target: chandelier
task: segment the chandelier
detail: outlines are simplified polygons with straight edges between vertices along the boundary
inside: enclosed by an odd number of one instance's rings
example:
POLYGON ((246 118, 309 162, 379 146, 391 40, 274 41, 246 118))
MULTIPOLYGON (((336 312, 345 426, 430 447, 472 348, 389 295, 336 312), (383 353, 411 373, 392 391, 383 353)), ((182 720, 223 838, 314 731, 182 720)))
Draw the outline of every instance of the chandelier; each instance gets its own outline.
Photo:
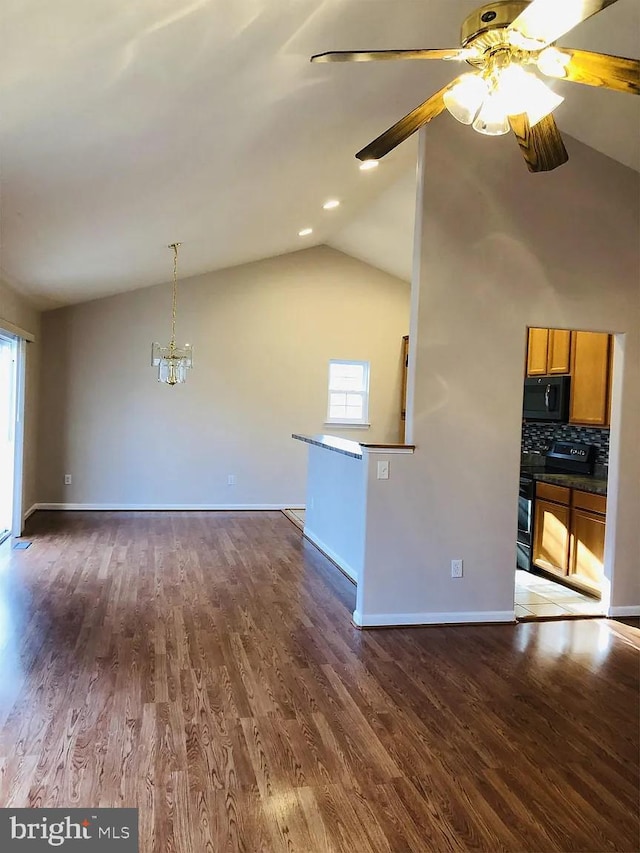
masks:
POLYGON ((174 250, 172 313, 171 338, 168 346, 162 346, 157 342, 152 343, 152 366, 158 366, 158 381, 172 386, 186 382, 187 370, 191 368, 193 363, 192 356, 192 348, 189 343, 180 348, 176 347, 175 335, 177 296, 177 274, 178 252, 181 243, 175 242, 167 247, 174 250))

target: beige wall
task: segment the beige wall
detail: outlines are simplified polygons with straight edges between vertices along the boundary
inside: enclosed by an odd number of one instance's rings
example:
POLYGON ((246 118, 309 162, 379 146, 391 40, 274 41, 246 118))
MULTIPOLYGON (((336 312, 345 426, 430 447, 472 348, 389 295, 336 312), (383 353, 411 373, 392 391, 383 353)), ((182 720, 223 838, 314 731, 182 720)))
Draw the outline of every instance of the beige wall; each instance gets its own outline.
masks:
POLYGON ((409 288, 406 284, 328 247, 320 247, 191 279, 179 284, 178 339, 194 345, 194 366, 185 385, 172 388, 156 383, 156 370, 149 365, 151 341, 168 339, 171 292, 168 284, 52 311, 44 315, 39 498, 40 502, 129 506, 291 505, 305 503, 306 447, 290 438, 292 432, 316 433, 325 430, 328 359, 335 358, 371 360, 370 431, 343 431, 348 437, 385 441, 398 440, 402 337, 409 329, 409 288), (64 473, 72 473, 73 485, 63 486, 64 473), (237 486, 226 485, 230 472, 237 476, 237 486))
POLYGON ((529 175, 512 138, 486 139, 447 119, 423 132, 422 196, 418 212, 418 257, 413 288, 411 372, 415 388, 409 410, 417 453, 392 467, 389 481, 369 480, 367 550, 358 606, 362 618, 374 623, 373 614, 410 614, 404 621, 426 621, 429 614, 469 614, 470 618, 502 618, 513 610, 516 519, 520 446, 523 368, 527 325, 619 332, 617 341, 607 533, 607 570, 613 583, 612 606, 620 608, 640 605, 639 538, 640 490, 640 317, 639 174, 569 138, 570 162, 551 174, 529 175), (450 561, 464 559, 464 578, 450 579, 450 561))
POLYGON ((26 298, 0 280, 0 326, 16 327, 34 336, 35 340, 27 344, 26 351, 24 462, 23 477, 23 511, 27 511, 36 503, 37 497, 37 423, 38 401, 40 329, 41 315, 26 298))

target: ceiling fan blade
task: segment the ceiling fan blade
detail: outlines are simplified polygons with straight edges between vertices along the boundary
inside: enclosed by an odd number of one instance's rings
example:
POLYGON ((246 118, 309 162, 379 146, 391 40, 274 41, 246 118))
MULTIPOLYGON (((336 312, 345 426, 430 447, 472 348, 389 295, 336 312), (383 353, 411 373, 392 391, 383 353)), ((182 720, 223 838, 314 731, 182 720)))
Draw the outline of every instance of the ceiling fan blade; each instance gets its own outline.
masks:
POLYGON ((533 127, 530 126, 528 116, 525 114, 509 116, 510 125, 516 137, 530 172, 550 171, 567 162, 568 154, 552 114, 550 114, 536 123, 533 127))
MULTIPOLYGON (((640 60, 609 55, 568 48, 555 48, 554 50, 567 57, 567 61, 563 69, 565 73, 560 79, 566 79, 570 81, 597 87, 601 87, 632 94, 640 95, 640 60)), ((553 74, 548 76, 557 76, 553 74)))
MULTIPOLYGON (((526 46, 519 43, 520 38, 537 43, 538 48, 551 43, 588 18, 616 2, 618 0, 533 0, 509 26, 509 32, 513 34, 512 43, 517 46, 526 46)), ((533 45, 530 49, 535 49, 533 45)))
POLYGON ((427 123, 437 116, 445 109, 444 95, 460 78, 456 78, 400 120, 363 149, 355 155, 359 160, 380 159, 427 123))
POLYGON ((475 54, 475 51, 467 50, 460 48, 452 49, 426 49, 404 50, 356 51, 336 51, 323 53, 312 56, 310 61, 316 63, 345 62, 362 62, 384 60, 407 59, 427 59, 444 60, 465 59, 467 54, 475 54))

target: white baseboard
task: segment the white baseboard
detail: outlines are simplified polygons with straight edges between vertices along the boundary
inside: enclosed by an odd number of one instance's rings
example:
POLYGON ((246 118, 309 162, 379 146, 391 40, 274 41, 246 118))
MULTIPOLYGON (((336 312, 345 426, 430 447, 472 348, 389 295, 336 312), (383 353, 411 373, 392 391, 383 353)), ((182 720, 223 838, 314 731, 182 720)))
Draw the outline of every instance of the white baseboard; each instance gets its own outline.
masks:
POLYGON ((282 510, 289 507, 289 504, 137 504, 115 503, 79 503, 45 502, 36 504, 30 511, 43 510, 100 511, 241 511, 246 510, 263 511, 267 510, 272 511, 282 510))
POLYGON ((633 606, 613 606, 609 608, 608 615, 611 617, 627 617, 640 616, 640 605, 633 606))
POLYGON ((23 524, 40 506, 38 503, 34 504, 24 513, 23 518, 23 524))
POLYGON ((454 612, 401 613, 381 614, 363 614, 356 610, 353 614, 353 623, 359 627, 381 627, 404 626, 439 625, 494 623, 515 623, 515 610, 499 611, 454 612))
POLYGON ((304 531, 304 536, 308 539, 326 556, 351 580, 357 584, 358 574, 356 570, 305 526, 304 531))

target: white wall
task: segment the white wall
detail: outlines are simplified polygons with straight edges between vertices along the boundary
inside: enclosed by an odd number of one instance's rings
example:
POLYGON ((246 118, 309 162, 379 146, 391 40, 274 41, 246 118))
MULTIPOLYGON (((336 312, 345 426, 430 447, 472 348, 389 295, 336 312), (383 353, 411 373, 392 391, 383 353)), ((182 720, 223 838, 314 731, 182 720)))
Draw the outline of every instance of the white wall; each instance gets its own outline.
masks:
POLYGON ((37 439, 39 384, 40 312, 36 310, 28 299, 0 280, 0 328, 5 323, 18 328, 34 336, 35 340, 26 345, 25 390, 24 455, 23 470, 23 511, 28 511, 37 501, 37 439))
POLYGON ((640 606, 639 537, 640 467, 637 443, 640 432, 640 321, 639 174, 568 138, 569 163, 550 174, 529 175, 512 138, 487 139, 445 117, 422 133, 421 198, 418 213, 418 262, 414 271, 410 369, 409 438, 418 447, 386 484, 370 480, 365 567, 359 597, 364 615, 396 613, 397 621, 432 621, 424 616, 458 613, 489 619, 513 611, 515 544, 523 370, 527 325, 620 332, 617 351, 609 490, 607 549, 613 608, 640 606), (450 560, 464 559, 464 579, 450 579, 450 560))
POLYGON ((357 582, 361 574, 364 556, 366 504, 366 486, 367 462, 362 458, 356 458, 308 444, 307 494, 304 533, 333 559, 351 579, 357 582))
POLYGON ((295 505, 305 502, 306 447, 291 439, 291 432, 313 433, 325 431, 328 359, 336 358, 371 360, 370 431, 344 430, 346 437, 396 442, 399 426, 402 335, 408 333, 410 288, 400 280, 327 247, 320 247, 193 278, 179 284, 177 339, 194 345, 194 366, 185 385, 172 388, 158 384, 149 360, 152 340, 166 341, 169 334, 171 290, 168 284, 52 311, 44 315, 39 500, 45 503, 133 506, 240 506, 295 505), (238 485, 227 486, 228 473, 235 473, 238 485), (64 473, 72 473, 73 485, 63 486, 64 473))

